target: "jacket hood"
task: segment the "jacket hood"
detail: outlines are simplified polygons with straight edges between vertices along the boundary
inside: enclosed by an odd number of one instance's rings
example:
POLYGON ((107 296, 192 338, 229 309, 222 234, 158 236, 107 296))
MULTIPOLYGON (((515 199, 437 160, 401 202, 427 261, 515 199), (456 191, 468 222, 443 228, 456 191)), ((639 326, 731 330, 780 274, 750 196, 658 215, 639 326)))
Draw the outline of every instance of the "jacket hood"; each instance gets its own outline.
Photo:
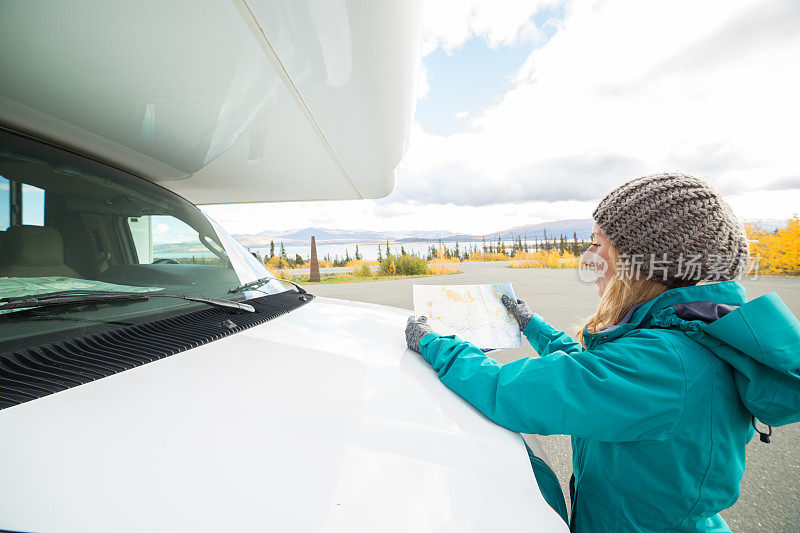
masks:
POLYGON ((668 290, 658 297, 632 310, 620 325, 596 333, 604 338, 616 338, 633 329, 644 327, 678 327, 734 369, 737 389, 742 402, 752 415, 768 425, 777 426, 800 421, 800 323, 776 293, 772 292, 746 303, 744 288, 736 281, 723 282, 668 290))

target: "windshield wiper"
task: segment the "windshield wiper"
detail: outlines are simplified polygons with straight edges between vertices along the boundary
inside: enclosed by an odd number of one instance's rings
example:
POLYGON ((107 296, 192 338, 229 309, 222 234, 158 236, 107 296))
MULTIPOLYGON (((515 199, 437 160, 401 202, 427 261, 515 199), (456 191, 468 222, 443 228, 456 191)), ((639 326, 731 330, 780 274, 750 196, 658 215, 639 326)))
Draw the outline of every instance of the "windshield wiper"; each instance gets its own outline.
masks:
POLYGON ((226 309, 233 309, 250 312, 255 312, 255 308, 249 304, 221 299, 190 296, 186 295, 163 293, 146 293, 119 291, 66 290, 52 292, 36 295, 0 298, 0 310, 32 308, 67 305, 97 302, 144 300, 156 297, 163 297, 181 299, 193 302, 203 303, 215 307, 226 309))
POLYGON ((228 291, 230 293, 235 293, 258 285, 262 285, 274 280, 288 283, 292 285, 297 289, 300 294, 307 294, 306 290, 296 283, 290 280, 278 278, 270 277, 264 277, 245 283, 228 291))

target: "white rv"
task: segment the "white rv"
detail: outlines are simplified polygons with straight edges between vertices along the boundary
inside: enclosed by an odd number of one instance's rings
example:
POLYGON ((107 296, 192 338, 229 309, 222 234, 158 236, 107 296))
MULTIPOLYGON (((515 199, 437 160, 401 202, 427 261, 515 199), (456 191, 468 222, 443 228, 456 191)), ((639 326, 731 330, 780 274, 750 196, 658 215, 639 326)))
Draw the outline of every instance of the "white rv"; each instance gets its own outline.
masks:
POLYGON ((421 31, 420 2, 404 0, 74 0, 62 2, 0 1, 0 518, 0 530, 35 532, 250 531, 567 531, 566 523, 542 499, 521 436, 497 426, 439 383, 435 374, 403 341, 406 310, 313 297, 312 292, 281 282, 194 204, 376 198, 391 193, 413 116, 421 31))

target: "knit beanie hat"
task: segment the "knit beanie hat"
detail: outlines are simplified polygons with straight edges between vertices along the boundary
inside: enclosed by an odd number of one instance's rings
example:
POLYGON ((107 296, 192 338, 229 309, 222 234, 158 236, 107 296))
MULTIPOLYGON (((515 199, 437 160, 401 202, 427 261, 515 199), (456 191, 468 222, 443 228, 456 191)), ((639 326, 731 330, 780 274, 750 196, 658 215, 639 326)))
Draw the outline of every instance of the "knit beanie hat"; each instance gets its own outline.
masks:
POLYGON ((748 258, 748 242, 742 226, 724 200, 703 180, 684 174, 665 173, 647 176, 632 180, 610 192, 600 203, 593 213, 594 220, 620 252, 619 275, 627 275, 624 271, 639 272, 639 276, 666 284, 669 288, 692 285, 702 280, 720 281, 734 279, 744 271, 748 258))

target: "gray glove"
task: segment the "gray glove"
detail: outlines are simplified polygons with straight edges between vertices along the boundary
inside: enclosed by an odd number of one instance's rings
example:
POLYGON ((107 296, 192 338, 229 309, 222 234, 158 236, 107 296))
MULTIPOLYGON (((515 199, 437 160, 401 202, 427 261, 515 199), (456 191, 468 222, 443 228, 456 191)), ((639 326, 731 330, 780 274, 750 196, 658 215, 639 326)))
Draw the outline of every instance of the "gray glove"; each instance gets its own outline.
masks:
POLYGON ((433 332, 432 328, 427 324, 427 320, 425 316, 417 318, 411 315, 408 319, 405 332, 407 344, 410 349, 418 353, 420 353, 419 345, 422 338, 428 334, 433 332))
POLYGON ((505 295, 500 298, 503 304, 513 316, 517 322, 521 332, 525 329, 533 315, 532 310, 524 300, 518 298, 515 303, 512 299, 505 295))

